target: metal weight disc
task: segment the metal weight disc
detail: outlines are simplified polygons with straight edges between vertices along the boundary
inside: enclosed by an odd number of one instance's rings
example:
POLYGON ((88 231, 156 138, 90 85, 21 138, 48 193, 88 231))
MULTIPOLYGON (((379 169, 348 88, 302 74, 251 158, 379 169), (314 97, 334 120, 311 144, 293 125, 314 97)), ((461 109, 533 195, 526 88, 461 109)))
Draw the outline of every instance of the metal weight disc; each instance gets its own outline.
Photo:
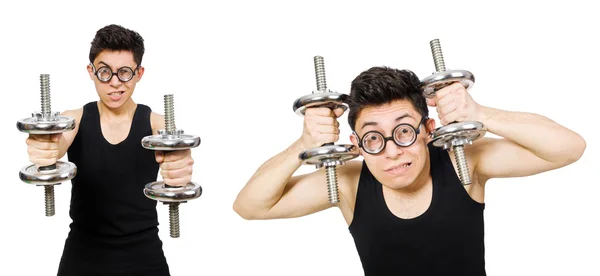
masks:
POLYGON ((40 170, 34 165, 29 165, 22 168, 19 174, 20 179, 24 182, 29 184, 40 185, 53 185, 68 181, 75 177, 77 171, 77 167, 72 162, 67 162, 57 161, 55 165, 57 167, 51 170, 40 170))
POLYGON ((149 198, 163 202, 183 202, 195 199, 201 196, 202 192, 201 186, 195 183, 191 182, 187 183, 185 186, 179 187, 175 187, 165 186, 163 181, 159 181, 146 184, 144 190, 144 195, 149 198))
POLYGON ((60 133, 72 130, 75 128, 75 122, 74 118, 62 116, 56 116, 49 119, 40 117, 33 117, 22 119, 17 122, 17 128, 22 132, 33 134, 49 134, 60 133))
POLYGON ((360 155, 358 149, 353 145, 328 145, 308 150, 300 153, 299 157, 304 165, 315 165, 318 167, 322 166, 327 163, 332 162, 340 164, 348 160, 354 159, 360 155))
POLYGON ((181 150, 193 148, 199 146, 201 141, 200 137, 191 135, 183 134, 177 135, 159 135, 147 136, 143 138, 141 142, 143 147, 147 149, 156 150, 168 151, 175 150, 181 150))
POLYGON ((474 76, 471 72, 464 70, 451 70, 435 73, 423 79, 421 87, 426 98, 433 97, 436 91, 451 84, 455 82, 460 82, 467 90, 473 86, 475 81, 474 76))
POLYGON ((293 107, 294 112, 301 116, 303 116, 307 108, 314 107, 328 107, 332 109, 339 108, 343 108, 345 112, 348 108, 346 101, 347 101, 348 95, 339 93, 331 92, 321 92, 307 95, 299 98, 294 102, 293 107))
POLYGON ((483 128, 483 124, 480 122, 472 121, 463 122, 455 123, 440 127, 434 131, 431 135, 433 141, 433 145, 438 147, 442 147, 447 149, 454 145, 458 145, 469 144, 473 141, 478 139, 484 136, 486 132, 483 128))

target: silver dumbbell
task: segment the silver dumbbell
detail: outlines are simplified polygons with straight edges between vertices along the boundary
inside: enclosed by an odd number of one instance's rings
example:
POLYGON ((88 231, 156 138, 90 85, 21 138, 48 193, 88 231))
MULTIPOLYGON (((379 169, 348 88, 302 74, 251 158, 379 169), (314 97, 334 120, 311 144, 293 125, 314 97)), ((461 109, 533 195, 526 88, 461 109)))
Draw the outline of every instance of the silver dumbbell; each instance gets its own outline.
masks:
MULTIPOLYGON (((454 122, 436 129, 431 135, 434 146, 442 147, 446 150, 450 150, 454 152, 459 172, 459 177, 463 185, 469 185, 472 183, 468 165, 465 155, 464 146, 472 144, 472 142, 484 136, 486 132, 482 123, 475 121, 465 121, 463 122, 454 122)), ((428 98, 434 97, 436 92, 441 89, 456 82, 460 82, 468 91, 474 84, 475 79, 471 72, 464 70, 446 70, 439 39, 435 39, 429 42, 433 56, 436 72, 422 80, 422 87, 424 96, 428 98)))
MULTIPOLYGON (((359 156, 358 149, 353 145, 336 145, 333 143, 328 143, 318 148, 308 150, 300 153, 299 157, 304 165, 315 165, 317 169, 325 166, 327 177, 327 187, 330 204, 339 204, 339 194, 337 182, 337 177, 336 166, 342 165, 347 161, 355 158, 359 156)), ((341 108, 345 111, 348 109, 347 100, 348 95, 334 92, 327 89, 325 73, 324 60, 322 56, 314 56, 314 62, 317 86, 317 91, 314 91, 310 94, 297 99, 293 105, 293 111, 297 114, 303 117, 307 108, 316 107, 328 107, 332 109, 341 108)))
MULTIPOLYGON (((170 227, 170 235, 173 239, 180 237, 179 213, 179 204, 201 197, 202 189, 200 185, 190 182, 181 187, 171 186, 161 181, 157 181, 146 184, 144 190, 145 196, 151 199, 159 201, 169 205, 170 227)), ((159 130, 159 135, 148 136, 144 137, 141 142, 143 147, 150 150, 171 151, 190 149, 199 146, 201 141, 199 137, 191 135, 185 134, 183 130, 177 129, 175 125, 173 97, 172 93, 164 96, 165 124, 165 130, 159 130)))
MULTIPOLYGON (((34 112, 30 118, 21 119, 17 123, 17 127, 19 131, 30 134, 41 134, 48 135, 70 131, 74 129, 76 124, 74 118, 61 116, 59 112, 51 113, 50 87, 49 74, 40 74, 41 92, 41 112, 34 112)), ((49 217, 55 215, 54 192, 54 185, 58 185, 75 177, 78 168, 70 162, 57 161, 56 163, 48 166, 38 167, 34 164, 23 167, 20 171, 19 176, 22 181, 29 184, 33 184, 37 186, 44 186, 45 192, 45 215, 49 217)))

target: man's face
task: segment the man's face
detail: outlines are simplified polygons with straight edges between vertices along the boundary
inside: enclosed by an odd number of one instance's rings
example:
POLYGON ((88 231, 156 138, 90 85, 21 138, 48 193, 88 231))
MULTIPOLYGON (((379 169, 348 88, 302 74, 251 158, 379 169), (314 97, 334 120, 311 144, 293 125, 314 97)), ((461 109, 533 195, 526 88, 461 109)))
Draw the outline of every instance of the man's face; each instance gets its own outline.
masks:
MULTIPOLYGON (((398 146, 393 140, 384 141, 385 147, 380 153, 372 154, 365 152, 365 148, 359 148, 360 152, 371 172, 379 182, 391 189, 402 189, 408 187, 416 181, 421 176, 426 165, 428 165, 429 155, 427 145, 431 140, 427 134, 435 128, 435 120, 429 119, 419 126, 419 134, 416 134, 416 139, 412 145, 405 147, 398 146)), ((415 128, 417 128, 423 117, 418 113, 410 102, 405 100, 398 100, 389 104, 373 107, 367 107, 360 111, 358 115, 355 127, 357 136, 353 135, 349 138, 356 147, 360 143, 359 138, 366 139, 374 138, 370 135, 364 136, 370 131, 376 131, 380 133, 385 137, 394 137, 392 131, 400 124, 408 124, 415 128)), ((397 132, 396 137, 401 137, 403 133, 397 132)), ((408 137, 408 141, 413 140, 408 137)))
POLYGON ((101 101, 108 107, 112 109, 117 109, 123 106, 131 97, 137 83, 141 78, 144 72, 144 68, 136 64, 133 57, 133 53, 129 51, 113 51, 103 50, 96 58, 93 63, 93 67, 88 65, 88 72, 95 85, 96 89, 101 101), (107 75, 110 79, 106 81, 101 81, 96 75, 96 71, 101 71, 101 77, 107 75), (116 74, 110 78, 111 72, 118 73, 120 71, 121 78, 126 79, 132 77, 127 81, 122 81, 116 74), (133 71, 130 75, 125 67, 129 67, 133 71), (108 67, 102 69, 102 67, 108 67))

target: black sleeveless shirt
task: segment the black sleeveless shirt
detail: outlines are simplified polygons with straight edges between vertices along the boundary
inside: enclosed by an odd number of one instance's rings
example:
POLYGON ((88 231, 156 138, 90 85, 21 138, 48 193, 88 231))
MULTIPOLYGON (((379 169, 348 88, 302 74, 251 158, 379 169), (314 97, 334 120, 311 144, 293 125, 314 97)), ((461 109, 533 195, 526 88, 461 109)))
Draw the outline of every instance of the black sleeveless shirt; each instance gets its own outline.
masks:
POLYGON ((486 275, 484 256, 484 205, 473 200, 462 185, 455 171, 447 151, 430 144, 429 145, 433 191, 432 200, 428 209, 420 216, 410 219, 402 219, 394 215, 388 208, 383 197, 382 184, 372 175, 364 161, 359 182, 353 220, 349 228, 354 240, 366 276, 411 275, 455 275, 466 276, 475 275, 479 276, 486 275))
POLYGON ((155 151, 144 149, 141 145, 142 138, 152 134, 150 119, 151 109, 144 105, 138 104, 134 114, 129 133, 125 140, 117 144, 111 144, 104 137, 101 130, 99 111, 95 101, 84 106, 78 132, 68 151, 68 160, 77 165, 77 175, 72 180, 70 215, 72 222, 57 275, 169 275, 169 271, 158 234, 157 201, 144 197, 143 190, 145 184, 157 180, 159 166, 155 159, 155 151))

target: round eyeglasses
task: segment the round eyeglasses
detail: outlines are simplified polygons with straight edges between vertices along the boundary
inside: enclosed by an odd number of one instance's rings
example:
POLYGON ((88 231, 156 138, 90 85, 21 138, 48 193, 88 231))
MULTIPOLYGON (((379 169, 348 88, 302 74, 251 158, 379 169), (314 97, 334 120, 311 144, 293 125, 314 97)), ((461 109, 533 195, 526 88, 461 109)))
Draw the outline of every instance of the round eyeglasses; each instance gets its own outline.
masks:
POLYGON ((109 82, 112 78, 112 77, 116 75, 118 79, 122 82, 127 82, 131 80, 135 76, 135 72, 139 66, 134 69, 126 66, 119 68, 117 72, 113 72, 108 66, 102 66, 96 70, 92 63, 92 66, 94 73, 101 82, 109 82))
POLYGON ((381 133, 377 131, 369 131, 361 138, 355 133, 359 140, 359 147, 369 154, 373 155, 378 154, 384 150, 388 141, 391 140, 398 146, 403 147, 408 147, 415 143, 417 137, 420 133, 420 128, 423 123, 427 121, 428 117, 423 117, 416 128, 409 124, 405 123, 400 124, 395 127, 392 132, 392 136, 386 137, 381 133))

